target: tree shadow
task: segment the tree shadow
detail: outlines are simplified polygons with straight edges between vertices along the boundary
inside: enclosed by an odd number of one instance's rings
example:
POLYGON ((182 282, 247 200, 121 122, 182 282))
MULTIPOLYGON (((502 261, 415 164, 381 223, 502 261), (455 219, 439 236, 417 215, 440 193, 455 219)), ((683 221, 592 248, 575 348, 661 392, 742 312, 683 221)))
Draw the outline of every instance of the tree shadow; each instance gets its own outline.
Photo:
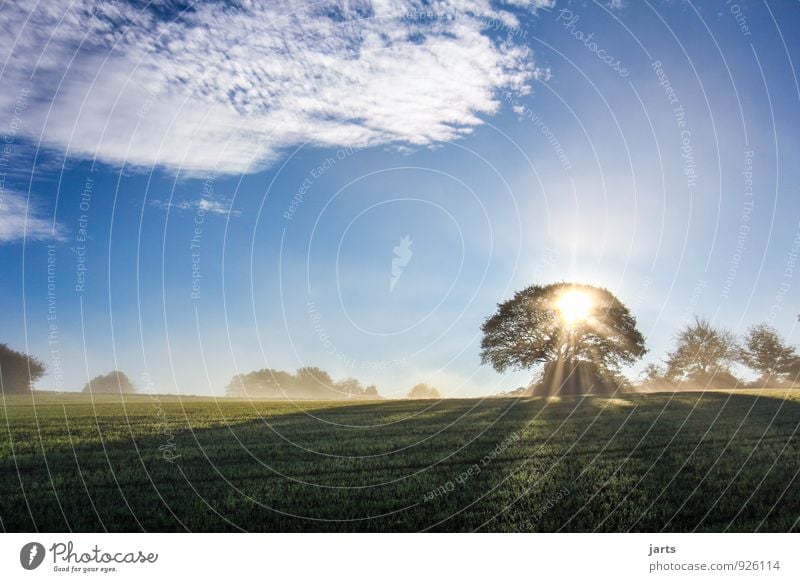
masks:
POLYGON ((95 407, 58 404, 5 408, 6 422, 0 421, 0 468, 5 476, 0 495, 0 523, 5 531, 473 531, 794 531, 800 514, 800 490, 796 487, 800 401, 746 393, 691 393, 473 400, 360 402, 353 404, 304 403, 304 411, 287 403, 185 400, 161 401, 159 413, 148 400, 126 398, 123 405, 107 401, 95 407))

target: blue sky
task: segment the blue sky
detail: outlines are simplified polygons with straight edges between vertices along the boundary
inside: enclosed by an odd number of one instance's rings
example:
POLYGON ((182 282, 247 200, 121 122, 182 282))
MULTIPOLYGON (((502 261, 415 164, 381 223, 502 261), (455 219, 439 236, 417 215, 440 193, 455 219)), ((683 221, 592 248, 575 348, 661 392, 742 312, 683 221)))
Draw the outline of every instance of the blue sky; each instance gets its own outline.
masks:
POLYGON ((800 61, 797 5, 779 2, 499 2, 191 3, 100 2, 4 3, 0 16, 7 34, 1 41, 0 131, 3 135, 0 217, 2 332, 0 340, 39 357, 51 370, 39 387, 77 391, 91 377, 119 367, 143 388, 188 394, 220 394, 233 373, 267 367, 291 370, 309 364, 378 385, 383 395, 402 395, 417 381, 429 381, 450 395, 488 395, 526 383, 530 372, 499 375, 479 363, 479 326, 499 302, 527 284, 571 280, 606 286, 633 309, 651 350, 642 363, 661 359, 678 327, 698 313, 738 332, 766 320, 797 344, 800 232, 798 138, 800 95, 794 64, 800 61))

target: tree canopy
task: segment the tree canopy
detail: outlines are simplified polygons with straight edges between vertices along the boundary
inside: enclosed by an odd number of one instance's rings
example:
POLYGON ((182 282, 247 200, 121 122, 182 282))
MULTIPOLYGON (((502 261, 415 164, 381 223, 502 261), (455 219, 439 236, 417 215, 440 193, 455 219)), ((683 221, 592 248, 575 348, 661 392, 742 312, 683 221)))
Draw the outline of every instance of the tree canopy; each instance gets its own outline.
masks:
POLYGON ((644 336, 637 329, 635 319, 626 306, 607 290, 599 287, 566 283, 544 285, 533 285, 515 293, 514 297, 498 305, 497 312, 485 321, 482 327, 481 359, 484 364, 491 364, 499 373, 509 369, 528 369, 540 364, 559 361, 571 363, 579 361, 591 362, 603 369, 614 370, 623 364, 633 363, 646 352, 644 336), (578 294, 585 297, 585 305, 578 305, 580 317, 575 317, 575 307, 565 314, 561 303, 566 294, 578 294))
POLYGON ((6 395, 17 394, 25 394, 31 392, 33 383, 45 374, 45 365, 36 358, 10 348, 6 343, 0 343, 0 392, 6 395))
POLYGON ((675 382, 694 383, 701 387, 717 386, 722 387, 732 387, 737 385, 739 381, 731 372, 731 367, 738 359, 741 353, 734 334, 722 328, 716 327, 703 317, 696 317, 694 322, 685 325, 675 337, 675 347, 667 356, 667 378, 675 382))
POLYGON ((760 381, 765 382, 772 380, 794 380, 800 369, 800 360, 794 347, 786 343, 774 328, 767 324, 763 323, 751 327, 746 334, 740 352, 740 359, 743 364, 760 374, 760 381))

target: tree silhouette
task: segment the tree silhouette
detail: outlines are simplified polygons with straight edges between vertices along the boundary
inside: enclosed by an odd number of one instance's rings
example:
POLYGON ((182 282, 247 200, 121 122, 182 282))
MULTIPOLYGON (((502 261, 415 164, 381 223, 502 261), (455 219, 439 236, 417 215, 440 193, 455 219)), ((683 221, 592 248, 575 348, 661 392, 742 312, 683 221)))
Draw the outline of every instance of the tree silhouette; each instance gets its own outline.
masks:
POLYGON ((497 312, 482 325, 481 361, 501 372, 511 369, 528 369, 545 363, 540 393, 579 393, 589 391, 607 392, 618 379, 616 375, 620 365, 633 363, 646 352, 644 336, 637 329, 635 319, 626 306, 607 290, 593 286, 567 283, 557 283, 544 286, 533 285, 516 293, 513 298, 498 305, 497 312), (564 309, 564 300, 573 297, 579 299, 577 307, 564 309))
POLYGON ((759 373, 761 382, 792 379, 797 376, 798 362, 798 356, 794 347, 786 343, 774 328, 766 324, 758 324, 750 328, 745 336, 742 348, 740 352, 740 361, 753 370, 759 373))
POLYGON ((46 366, 40 361, 33 357, 9 348, 7 344, 3 343, 0 346, 0 392, 6 395, 29 393, 32 389, 32 384, 44 375, 46 366))
POLYGON ((729 331, 713 326, 706 318, 696 317, 694 322, 687 325, 679 331, 675 339, 676 344, 674 350, 669 353, 667 359, 667 376, 670 380, 686 383, 694 383, 701 387, 734 387, 740 382, 731 372, 730 367, 740 357, 741 351, 733 334, 729 331))

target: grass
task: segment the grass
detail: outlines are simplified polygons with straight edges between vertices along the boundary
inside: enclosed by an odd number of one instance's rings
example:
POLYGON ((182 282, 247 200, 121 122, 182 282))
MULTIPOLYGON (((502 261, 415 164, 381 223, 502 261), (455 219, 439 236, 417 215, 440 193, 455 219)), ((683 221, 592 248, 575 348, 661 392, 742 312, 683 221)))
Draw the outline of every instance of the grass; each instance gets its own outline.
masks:
POLYGON ((598 397, 336 403, 299 403, 144 396, 119 398, 37 393, 34 397, 5 397, 0 418, 0 527, 5 531, 616 531, 798 531, 800 515, 800 449, 797 432, 800 421, 800 391, 628 394, 615 398, 598 397))

